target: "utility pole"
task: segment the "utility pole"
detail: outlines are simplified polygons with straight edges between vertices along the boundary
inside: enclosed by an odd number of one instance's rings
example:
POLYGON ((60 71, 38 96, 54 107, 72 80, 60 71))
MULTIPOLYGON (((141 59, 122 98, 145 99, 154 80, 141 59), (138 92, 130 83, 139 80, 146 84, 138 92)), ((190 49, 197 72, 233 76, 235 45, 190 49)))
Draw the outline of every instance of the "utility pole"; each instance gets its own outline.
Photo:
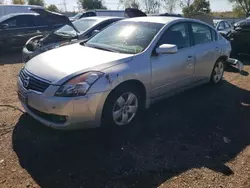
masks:
POLYGON ((67 12, 67 5, 66 0, 63 0, 61 4, 57 4, 60 5, 62 5, 64 7, 64 11, 67 12))

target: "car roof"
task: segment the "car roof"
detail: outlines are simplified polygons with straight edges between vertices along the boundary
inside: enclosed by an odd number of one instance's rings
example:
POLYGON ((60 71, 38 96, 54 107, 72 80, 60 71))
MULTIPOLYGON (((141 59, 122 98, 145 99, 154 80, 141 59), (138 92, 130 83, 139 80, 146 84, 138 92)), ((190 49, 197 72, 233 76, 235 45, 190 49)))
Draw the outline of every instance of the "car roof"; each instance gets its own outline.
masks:
POLYGON ((164 16, 145 16, 147 17, 142 17, 128 18, 124 20, 121 21, 125 21, 142 22, 150 22, 155 23, 168 24, 174 21, 178 21, 176 20, 183 21, 190 21, 200 23, 211 26, 208 24, 199 20, 195 19, 180 17, 164 16))
POLYGON ((80 19, 80 20, 89 19, 87 20, 91 19, 98 20, 98 21, 102 21, 114 19, 124 19, 124 17, 120 17, 108 16, 92 16, 90 17, 85 17, 80 19))
MULTIPOLYGON (((179 17, 159 16, 146 16, 144 17, 139 17, 129 18, 122 21, 126 21, 139 22, 148 22, 157 23, 166 24, 176 20, 184 19, 180 17, 179 17)), ((186 19, 184 20, 188 20, 190 19, 186 19)))

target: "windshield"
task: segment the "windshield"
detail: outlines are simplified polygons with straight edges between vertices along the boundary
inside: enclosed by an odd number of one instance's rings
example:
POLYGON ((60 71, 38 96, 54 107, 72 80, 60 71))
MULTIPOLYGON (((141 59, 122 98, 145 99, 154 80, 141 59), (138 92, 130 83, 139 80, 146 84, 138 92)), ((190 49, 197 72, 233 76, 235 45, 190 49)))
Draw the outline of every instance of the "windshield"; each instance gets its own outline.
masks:
MULTIPOLYGON (((98 20, 96 19, 82 19, 78 20, 74 22, 73 21, 73 25, 81 32, 79 33, 83 33, 84 32, 98 23, 98 20)), ((71 26, 67 25, 64 26, 54 32, 55 34, 59 35, 63 35, 76 36, 77 34, 77 33, 71 26)))
POLYGON ((75 19, 79 19, 81 17, 82 13, 79 13, 77 14, 71 18, 75 19))
POLYGON ((118 22, 112 25, 98 34, 88 41, 85 45, 90 47, 104 49, 102 50, 112 51, 120 53, 125 53, 134 54, 142 52, 150 43, 154 37, 158 32, 164 25, 159 23, 140 22, 136 22, 122 21, 123 22, 118 22))

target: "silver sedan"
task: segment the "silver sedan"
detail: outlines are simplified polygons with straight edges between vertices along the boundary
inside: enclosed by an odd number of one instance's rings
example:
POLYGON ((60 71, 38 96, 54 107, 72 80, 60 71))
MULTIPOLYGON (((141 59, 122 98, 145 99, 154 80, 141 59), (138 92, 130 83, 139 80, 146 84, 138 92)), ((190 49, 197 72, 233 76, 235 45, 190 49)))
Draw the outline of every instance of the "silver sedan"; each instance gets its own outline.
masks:
POLYGON ((228 59, 231 49, 230 43, 218 34, 214 28, 202 22, 190 19, 173 17, 138 17, 120 21, 107 28, 85 43, 78 43, 52 50, 44 53, 30 60, 20 72, 18 79, 18 96, 26 112, 45 125, 58 129, 67 129, 90 128, 102 126, 127 126, 133 123, 142 109, 150 107, 153 103, 176 93, 201 84, 209 83, 216 84, 221 81, 224 71, 224 64, 228 59))

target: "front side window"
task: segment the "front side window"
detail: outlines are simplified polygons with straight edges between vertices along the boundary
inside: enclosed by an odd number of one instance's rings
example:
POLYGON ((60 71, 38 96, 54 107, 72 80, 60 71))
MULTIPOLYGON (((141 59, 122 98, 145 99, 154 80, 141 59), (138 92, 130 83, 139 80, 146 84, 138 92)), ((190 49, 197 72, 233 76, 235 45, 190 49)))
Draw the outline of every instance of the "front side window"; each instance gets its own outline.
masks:
POLYGON ((201 24, 196 23, 192 23, 191 26, 193 34, 194 40, 195 45, 208 43, 213 41, 213 40, 210 28, 208 26, 201 24))
POLYGON ((186 23, 180 23, 175 25, 170 28, 163 34, 158 43, 157 46, 159 46, 163 44, 173 44, 177 46, 179 50, 180 49, 190 47, 190 39, 188 29, 188 27, 186 23))
POLYGON ((21 15, 23 16, 17 16, 9 19, 3 22, 3 24, 7 24, 9 28, 19 28, 30 27, 34 26, 34 21, 33 16, 21 15))
POLYGON ((104 50, 117 52, 120 53, 136 54, 141 52, 145 50, 155 36, 164 25, 165 24, 146 22, 136 22, 126 21, 122 21, 111 25, 96 35, 88 41, 85 45, 90 47, 97 48, 104 50))
POLYGON ((17 21, 16 16, 15 18, 11 18, 3 22, 2 24, 7 24, 9 28, 16 28, 17 26, 17 21))

